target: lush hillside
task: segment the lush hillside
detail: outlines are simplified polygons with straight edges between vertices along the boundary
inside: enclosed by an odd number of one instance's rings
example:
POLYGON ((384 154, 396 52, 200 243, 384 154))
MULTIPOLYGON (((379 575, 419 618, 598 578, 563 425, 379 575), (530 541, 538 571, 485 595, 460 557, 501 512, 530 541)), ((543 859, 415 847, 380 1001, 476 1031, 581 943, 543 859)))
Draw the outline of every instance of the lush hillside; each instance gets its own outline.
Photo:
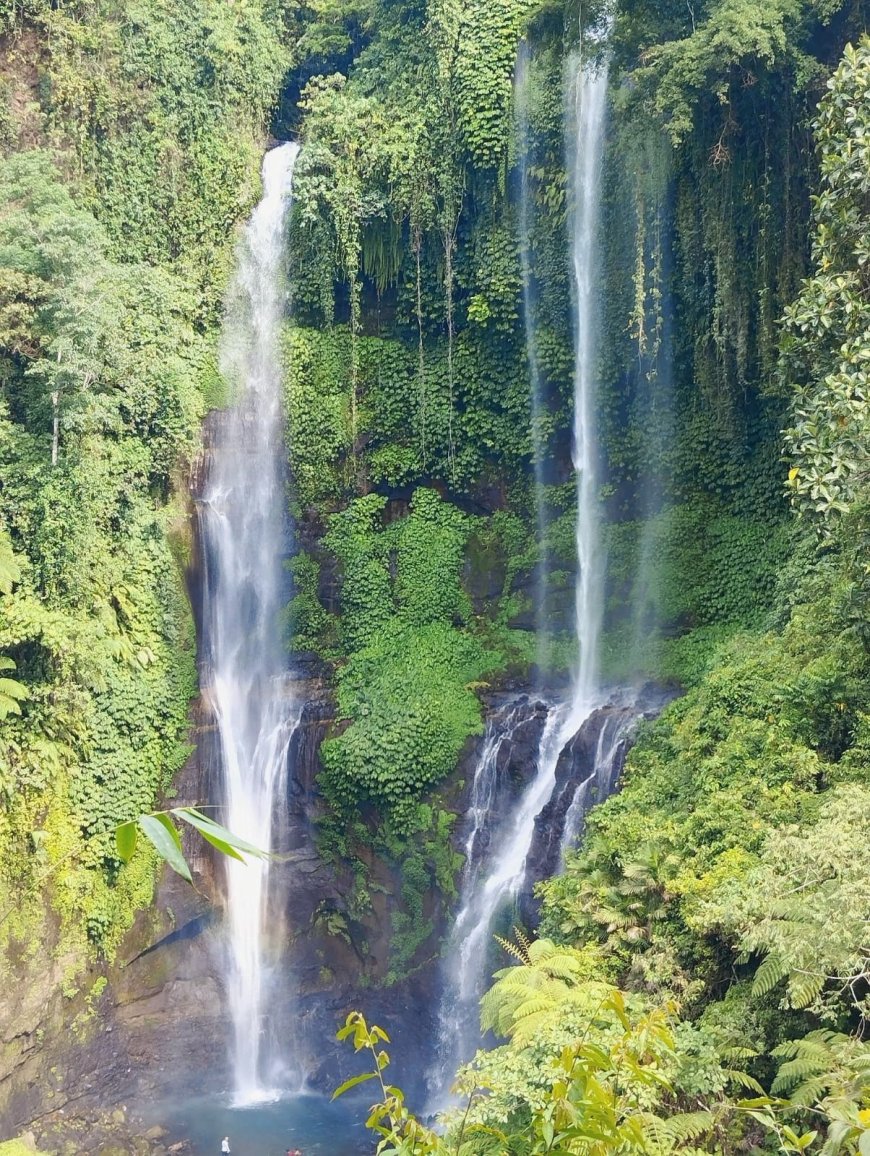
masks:
MULTIPOLYGON (((449 842, 455 819, 441 791, 483 718, 481 691, 504 685, 561 685, 572 660, 576 500, 571 455, 574 355, 566 114, 580 60, 606 53, 610 64, 600 232, 599 477, 607 576, 603 659, 608 680, 668 682, 681 695, 639 734, 619 794, 595 810, 565 873, 541 885, 541 928, 521 929, 483 1006, 483 1024, 505 1040, 461 1075, 471 1108, 440 1138, 384 1092, 385 1151, 483 1153, 870 1152, 870 1051, 865 1043, 870 955, 870 685, 868 485, 870 318, 870 52, 862 0, 626 0, 605 12, 554 0, 159 0, 0 3, 0 940, 7 977, 46 956, 51 986, 72 991, 86 961, 109 958, 154 890, 155 862, 143 854, 122 865, 113 842, 116 825, 156 805, 187 758, 197 648, 184 579, 191 548, 187 485, 204 414, 227 401, 216 340, 235 227, 256 197, 258 160, 269 134, 301 140, 290 232, 292 314, 283 331, 290 510, 298 533, 287 635, 335 696, 337 718, 320 750, 320 854, 352 879, 349 911, 372 910, 371 850, 396 866, 401 905, 390 949, 391 982, 419 968, 432 889, 450 897, 460 863, 449 842)), ((356 1025, 358 1049, 383 1043, 356 1025)))
POLYGON ((258 5, 16 4, 3 5, 0 285, 0 561, 0 646, 4 671, 0 704, 0 877, 5 895, 0 936, 16 955, 52 951, 73 974, 89 954, 110 954, 138 909, 150 901, 154 866, 146 857, 123 869, 113 850, 116 823, 152 807, 188 754, 187 709, 196 685, 193 630, 183 579, 189 549, 184 472, 197 445, 199 419, 223 395, 216 364, 216 325, 234 224, 256 193, 260 149, 286 61, 281 14, 258 5))

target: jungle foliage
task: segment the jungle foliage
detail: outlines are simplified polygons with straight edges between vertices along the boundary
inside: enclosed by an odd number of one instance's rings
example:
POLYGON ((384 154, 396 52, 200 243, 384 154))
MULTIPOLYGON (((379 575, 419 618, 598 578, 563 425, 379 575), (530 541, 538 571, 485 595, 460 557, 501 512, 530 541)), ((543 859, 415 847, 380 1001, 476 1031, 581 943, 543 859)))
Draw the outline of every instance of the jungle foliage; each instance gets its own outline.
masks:
POLYGON ((0 882, 3 892, 18 897, 0 932, 22 958, 41 955, 48 975, 62 968, 67 986, 87 958, 111 956, 134 916, 151 898, 156 857, 142 853, 125 866, 114 841, 115 826, 152 809, 189 754, 187 711, 196 684, 194 636, 183 578, 190 550, 184 495, 176 492, 197 445, 199 419, 220 391, 216 366, 216 316, 232 246, 231 230, 256 193, 256 168, 265 126, 286 61, 283 13, 278 5, 87 2, 58 5, 37 1, 0 5, 3 57, 0 79, 0 468, 0 882))
MULTIPOLYGON (((335 820, 363 808, 368 820, 349 841, 332 822, 324 846, 349 847, 418 805, 453 769, 463 742, 480 724, 472 687, 547 655, 553 675, 571 662, 574 498, 569 463, 573 356, 566 136, 581 39, 587 58, 600 44, 601 8, 512 0, 481 4, 320 1, 296 16, 297 42, 277 124, 302 138, 291 227, 293 320, 286 337, 286 402, 294 513, 308 526, 288 619, 298 647, 317 651, 334 668, 342 721, 324 749, 322 784, 335 820), (395 542, 415 525, 413 505, 427 489, 439 492, 443 518, 474 515, 460 551, 464 606, 425 624, 412 621, 397 594, 402 563, 395 542), (549 570, 544 618, 550 644, 534 647, 532 577, 542 564, 549 570), (537 378, 541 395, 533 423, 529 377, 537 378), (533 462, 544 485, 535 510, 533 462), (407 685, 414 686, 414 708, 404 712, 407 685)), ((819 174, 811 129, 813 111, 846 38, 863 28, 861 5, 673 3, 621 5, 615 9, 609 44, 611 76, 599 262, 603 305, 599 352, 602 503, 608 571, 603 666, 612 679, 652 675, 688 685, 702 677, 722 640, 774 626, 777 583, 791 545, 779 436, 791 398, 779 362, 780 321, 809 267, 810 196, 819 174)), ((457 571, 452 560, 440 562, 439 535, 417 579, 423 592, 457 571)))
MULTIPOLYGON (((292 322, 285 333, 287 423, 293 512, 301 535, 288 621, 294 649, 317 651, 335 682, 339 719, 323 750, 323 848, 355 871, 349 916, 366 907, 363 841, 401 867, 390 978, 412 970, 432 929, 432 891, 450 897, 459 863, 449 843, 454 820, 438 793, 481 723, 481 685, 531 667, 533 572, 546 557, 552 666, 567 667, 574 557, 570 455, 572 334, 564 112, 580 49, 598 51, 603 6, 539 0, 199 0, 181 5, 164 0, 0 0, 0 473, 0 881, 20 898, 1 928, 8 946, 36 954, 44 938, 57 959, 110 956, 153 888, 154 856, 128 858, 131 820, 151 810, 187 756, 187 706, 195 685, 193 630, 181 580, 190 544, 176 491, 204 411, 221 399, 215 328, 234 224, 255 197, 255 163, 267 127, 302 137, 291 229, 292 322), (543 482, 543 541, 537 541, 533 465, 543 482), (533 422, 529 376, 541 387, 533 422)), ((484 1021, 505 1039, 460 1075, 470 1108, 443 1138, 418 1123, 385 1080, 372 1119, 387 1152, 568 1152, 868 1151, 868 705, 867 422, 870 49, 862 0, 623 0, 613 12, 600 254, 603 305, 599 341, 602 506, 608 550, 607 666, 610 674, 675 676, 687 692, 639 736, 621 794, 597 810, 564 874, 542 886, 541 940, 519 939, 483 1005, 484 1021)), ((353 1017, 345 1030, 383 1073, 382 1034, 353 1017)))
MULTIPOLYGON (((561 1030, 587 984, 614 984, 632 1001, 677 1015, 671 1053, 681 1074, 670 1080, 667 1115, 678 1123, 690 1075, 697 1133, 682 1136, 646 1117, 631 1141, 656 1152, 664 1142, 715 1152, 749 1145, 779 1151, 864 1152, 870 1142, 870 1051, 866 1042, 868 926, 866 827, 870 777, 866 753, 868 687, 862 475, 845 468, 838 504, 826 501, 821 477, 832 459, 813 442, 812 420, 826 433, 828 451, 846 457, 859 438, 854 423, 821 416, 830 400, 831 347, 826 320, 842 315, 856 335, 870 329, 867 299, 853 293, 870 224, 865 165, 850 160, 864 145, 863 114, 870 105, 866 74, 870 47, 866 39, 846 52, 831 81, 816 122, 824 191, 814 201, 813 265, 786 317, 779 373, 795 383, 792 403, 800 421, 785 437, 794 456, 789 485, 803 522, 791 530, 791 559, 781 572, 768 630, 736 634, 719 650, 688 692, 643 732, 629 759, 621 792, 591 813, 582 846, 569 860, 564 874, 541 885, 541 934, 550 938, 519 944, 520 965, 502 971, 482 1004, 483 1019, 511 1041, 493 1053, 481 1053, 462 1078, 466 1087, 496 1088, 468 1118, 521 1123, 503 1150, 522 1152, 541 1120, 557 1117, 565 1131, 553 1150, 586 1153, 595 1142, 592 1127, 572 1135, 563 1099, 581 1099, 583 1124, 594 1119, 601 1096, 589 1101, 587 1072, 558 1083, 545 1079, 565 1040, 546 1041, 548 1023, 561 1030), (832 244, 831 209, 847 235, 839 250, 832 244)), ((832 335, 846 376, 861 372, 847 361, 854 342, 832 335)), ((597 1139, 607 1146, 620 1134, 613 1124, 597 1139)), ((603 1031, 592 1017, 583 1040, 603 1031)), ((860 390, 855 388, 853 413, 860 422, 860 390)))
MULTIPOLYGON (((868 867, 862 836, 867 800, 866 474, 862 351, 870 324, 866 294, 868 49, 861 5, 722 3, 618 6, 611 41, 611 100, 602 248, 605 305, 601 341, 604 500, 610 553, 609 662, 612 670, 676 674, 688 692, 640 734, 620 794, 592 813, 584 842, 564 874, 542 886, 541 941, 518 941, 519 964, 500 973, 483 1004, 483 1020, 508 1042, 478 1056, 458 1080, 471 1102, 445 1138, 426 1130, 387 1082, 370 1120, 387 1152, 824 1151, 867 1151, 870 1105, 866 1043, 868 867), (789 519, 789 493, 803 518, 789 519)), ((422 390, 402 389, 403 486, 430 479, 455 502, 485 502, 491 477, 504 478, 506 508, 528 521, 532 442, 493 441, 465 481, 490 365, 499 364, 502 382, 521 323, 514 186, 519 158, 511 150, 475 152, 453 87, 438 95, 457 117, 451 155, 461 178, 448 188, 436 163, 429 170, 436 212, 419 231, 393 155, 405 127, 396 93, 439 25, 408 9, 413 47, 392 12, 370 6, 364 43, 339 78, 310 87, 304 128, 328 150, 299 186, 297 302, 307 325, 348 335, 342 485, 389 494, 391 481, 370 464, 387 439, 365 407, 370 385, 358 368, 366 340, 381 342, 385 356, 422 390), (420 416, 430 411, 433 358, 447 368, 444 420, 435 443, 420 416), (317 182, 337 169, 359 220, 348 223, 317 182), (451 388, 465 341, 484 392, 451 388), (454 187, 463 189, 455 233, 444 225, 454 187), (345 117, 355 145, 348 156, 334 125, 345 117), (514 231, 514 261, 502 263, 504 231, 514 231)), ((531 56, 533 306, 547 395, 548 530, 556 594, 573 511, 559 500, 571 365, 565 292, 549 296, 547 285, 565 286, 565 172, 552 104, 555 66, 572 36, 546 5, 527 14, 531 56)), ((383 1072, 382 1035, 355 1017, 345 1030, 383 1072)))

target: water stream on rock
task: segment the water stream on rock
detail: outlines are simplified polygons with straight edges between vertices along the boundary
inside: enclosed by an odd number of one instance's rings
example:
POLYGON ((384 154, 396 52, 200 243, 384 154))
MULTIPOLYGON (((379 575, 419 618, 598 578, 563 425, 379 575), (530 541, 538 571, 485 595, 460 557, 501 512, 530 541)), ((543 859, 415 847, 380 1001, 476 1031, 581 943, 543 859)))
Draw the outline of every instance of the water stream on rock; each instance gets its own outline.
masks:
MULTIPOLYGON (((264 850, 271 850, 274 803, 286 778, 288 745, 302 708, 292 695, 279 622, 287 591, 283 563, 290 549, 285 507, 279 334, 286 300, 286 224, 298 145, 288 143, 267 152, 263 165, 263 195, 244 232, 237 251, 237 268, 227 297, 221 349, 221 369, 236 391, 235 400, 219 425, 202 506, 206 565, 204 605, 205 692, 213 707, 220 736, 226 823, 233 832, 264 850)), ((269 884, 268 861, 228 862, 226 985, 233 1031, 232 1054, 235 1105, 245 1105, 274 1098, 286 1059, 270 1041, 266 1016, 269 980, 265 946, 269 884)))
POLYGON ((591 774, 578 785, 566 814, 560 844, 560 859, 563 863, 566 853, 575 846, 580 836, 586 813, 595 802, 605 800, 613 791, 624 761, 632 731, 637 721, 634 710, 614 712, 607 718, 599 732, 591 774))
POLYGON ((537 741, 539 772, 496 831, 492 809, 506 786, 500 756, 512 746, 517 728, 529 722, 528 699, 522 698, 491 715, 475 768, 471 792, 471 824, 465 847, 466 861, 460 885, 460 902, 443 965, 443 988, 438 1020, 438 1056, 428 1075, 430 1111, 436 1112, 446 1104, 449 1084, 457 1066, 471 1057, 479 1041, 478 1004, 487 982, 487 967, 495 922, 503 906, 517 895, 525 880, 525 862, 536 816, 553 788, 546 775, 540 773, 544 758, 560 729, 561 711, 542 706, 547 715, 543 733, 537 741))

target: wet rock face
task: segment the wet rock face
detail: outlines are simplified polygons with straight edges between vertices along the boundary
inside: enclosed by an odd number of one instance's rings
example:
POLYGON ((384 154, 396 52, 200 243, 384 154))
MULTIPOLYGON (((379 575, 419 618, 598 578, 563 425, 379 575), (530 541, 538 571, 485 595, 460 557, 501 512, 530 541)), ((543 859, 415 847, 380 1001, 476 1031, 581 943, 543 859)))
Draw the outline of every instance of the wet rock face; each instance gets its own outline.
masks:
MULTIPOLYGON (((525 695, 493 697, 486 705, 487 718, 499 726, 504 733, 496 756, 497 789, 492 817, 493 829, 497 828, 512 808, 523 791, 534 777, 540 744, 550 708, 545 701, 525 695)), ((478 759, 481 741, 463 762, 469 772, 466 777, 469 786, 474 765, 478 759)))
POLYGON ((575 845, 582 831, 585 814, 616 790, 639 723, 645 719, 654 718, 674 695, 673 691, 650 684, 635 692, 618 692, 613 701, 593 711, 561 750, 556 767, 556 783, 552 796, 535 821, 535 835, 527 862, 528 893, 523 900, 523 912, 531 926, 537 916, 537 907, 530 895, 532 882, 551 876, 559 871, 565 850, 575 845))
POLYGON ((602 801, 614 788, 622 771, 631 743, 632 724, 639 718, 634 707, 618 707, 609 705, 593 711, 562 749, 556 767, 556 785, 552 796, 535 821, 535 835, 528 861, 528 875, 537 880, 553 875, 559 869, 568 813, 583 784, 589 783, 584 801, 586 809, 602 801), (603 751, 609 734, 614 736, 615 742, 603 751), (608 759, 605 766, 600 765, 602 754, 608 759))

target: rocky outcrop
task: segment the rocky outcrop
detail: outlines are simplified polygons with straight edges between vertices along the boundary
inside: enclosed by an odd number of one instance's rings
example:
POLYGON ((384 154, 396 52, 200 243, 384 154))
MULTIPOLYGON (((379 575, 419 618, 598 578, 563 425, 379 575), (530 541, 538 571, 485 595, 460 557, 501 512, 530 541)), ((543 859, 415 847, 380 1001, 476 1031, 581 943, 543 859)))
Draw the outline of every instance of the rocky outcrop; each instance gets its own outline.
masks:
MULTIPOLYGON (((584 816, 595 805, 603 801, 616 789, 632 744, 637 724, 658 714, 673 693, 650 683, 637 691, 616 692, 612 701, 592 711, 562 748, 556 766, 556 783, 552 796, 535 820, 535 835, 527 862, 527 879, 542 880, 558 872, 566 849, 575 844, 582 830, 584 816)), ((536 908, 528 896, 524 907, 531 923, 536 908)))

